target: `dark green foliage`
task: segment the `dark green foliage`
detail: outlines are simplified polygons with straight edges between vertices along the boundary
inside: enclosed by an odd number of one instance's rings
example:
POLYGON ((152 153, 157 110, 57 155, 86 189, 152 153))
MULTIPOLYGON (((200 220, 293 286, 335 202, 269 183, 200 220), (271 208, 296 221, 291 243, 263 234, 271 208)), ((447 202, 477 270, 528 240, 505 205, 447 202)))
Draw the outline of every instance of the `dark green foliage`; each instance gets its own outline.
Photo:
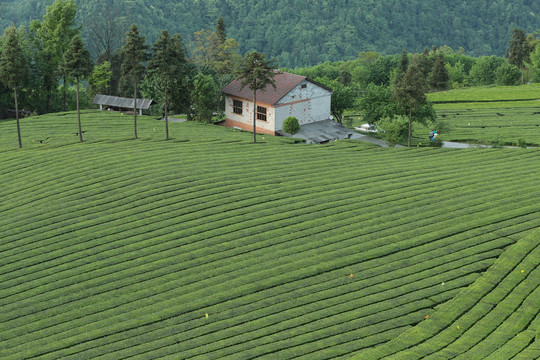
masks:
MULTIPOLYGON (((31 37, 36 53, 37 65, 42 76, 42 85, 46 94, 46 104, 45 111, 58 110, 55 105, 53 109, 53 98, 57 90, 59 78, 63 84, 67 84, 67 72, 64 61, 64 55, 73 37, 80 32, 80 26, 77 26, 75 18, 77 13, 77 9, 74 0, 55 0, 53 4, 46 7, 46 12, 41 23, 39 20, 33 20, 30 25, 31 37)), ((67 90, 64 85, 62 88, 62 105, 60 109, 67 110, 67 90)))
MULTIPOLYGON (((65 65, 64 55, 67 50, 71 40, 80 31, 80 27, 77 27, 75 18, 77 10, 74 0, 55 0, 51 6, 47 6, 47 11, 37 33, 43 42, 45 51, 49 53, 53 62, 57 69, 55 69, 65 85, 67 82, 67 69, 65 65)), ((66 87, 63 87, 63 110, 67 111, 66 87)))
POLYGON ((226 33, 226 28, 225 23, 222 17, 220 16, 217 22, 216 27, 216 33, 219 44, 224 44, 227 38, 226 33))
POLYGON ((439 138, 435 138, 429 143, 431 147, 442 147, 443 145, 443 141, 439 138))
POLYGON ((24 82, 28 77, 28 63, 20 43, 19 36, 17 30, 14 26, 6 28, 2 39, 3 45, 0 50, 0 81, 5 85, 12 88, 24 82))
POLYGON ((84 43, 79 35, 75 35, 72 39, 64 56, 64 61, 66 69, 69 75, 77 79, 85 78, 90 75, 93 69, 93 63, 90 57, 90 54, 84 43))
POLYGON ((195 38, 192 45, 192 52, 191 57, 193 62, 198 65, 200 69, 204 72, 209 68, 220 76, 223 76, 234 73, 241 59, 239 52, 240 45, 234 38, 227 38, 226 30, 224 20, 220 17, 216 25, 216 30, 212 32, 205 30, 197 31, 194 35, 195 38))
POLYGON ((369 84, 366 88, 356 104, 356 108, 363 114, 363 121, 369 124, 374 124, 383 119, 391 119, 396 115, 397 109, 396 102, 392 95, 392 91, 387 87, 381 85, 369 84))
POLYGON ((3 40, 4 44, 1 50, 0 59, 0 82, 13 90, 18 139, 19 148, 22 148, 22 143, 20 129, 19 117, 18 98, 17 89, 21 87, 28 78, 28 66, 26 58, 20 45, 17 31, 15 27, 11 26, 5 30, 3 40))
POLYGON ((401 81, 404 75, 407 70, 409 63, 408 55, 406 50, 404 49, 402 52, 396 71, 394 79, 394 83, 401 81))
POLYGON ((505 61, 505 59, 494 56, 482 56, 476 60, 475 64, 471 67, 470 74, 470 79, 474 85, 488 85, 496 83, 496 71, 498 67, 502 65, 505 61))
POLYGON ((537 45, 535 49, 530 55, 530 65, 528 66, 530 70, 531 74, 530 74, 532 83, 533 82, 540 82, 540 46, 537 45))
POLYGON ((108 94, 109 89, 112 76, 111 65, 110 61, 105 61, 100 65, 96 65, 94 68, 89 80, 93 94, 108 94))
POLYGON ((144 74, 145 68, 144 62, 148 59, 148 55, 147 51, 148 47, 145 43, 145 39, 139 32, 137 25, 132 25, 129 31, 126 35, 125 42, 122 49, 124 60, 122 66, 123 75, 129 75, 139 79, 144 74))
POLYGON ((396 117, 394 118, 384 118, 380 120, 376 123, 376 127, 380 135, 386 142, 388 146, 392 147, 408 139, 408 133, 409 123, 405 117, 396 117))
POLYGON ((433 58, 433 54, 430 54, 429 50, 425 47, 422 53, 422 54, 418 56, 419 66, 420 69, 425 79, 428 79, 429 76, 432 71, 433 67, 434 60, 433 58))
POLYGON ((506 56, 509 63, 521 69, 523 66, 525 61, 527 61, 529 56, 529 52, 527 48, 526 37, 525 32, 521 29, 513 29, 511 40, 509 42, 509 46, 506 52, 506 56))
POLYGON ((448 70, 446 68, 443 54, 437 53, 434 61, 432 71, 429 78, 430 87, 435 90, 444 90, 448 88, 449 76, 448 70))
MULTIPOLYGON (((195 32, 204 29, 213 31, 216 19, 221 16, 228 25, 228 35, 242 44, 241 53, 257 50, 277 59, 280 64, 288 67, 313 65, 327 61, 350 60, 356 58, 360 50, 376 51, 383 54, 399 54, 404 47, 413 52, 420 52, 426 47, 446 45, 456 48, 463 47, 467 53, 475 56, 494 55, 503 56, 508 45, 512 24, 518 24, 527 32, 534 32, 538 27, 538 15, 540 11, 537 2, 505 0, 487 3, 482 0, 460 0, 425 4, 418 0, 399 2, 391 0, 372 1, 366 0, 349 1, 341 0, 328 0, 324 4, 314 1, 282 0, 276 2, 231 0, 227 1, 204 0, 195 2, 191 0, 127 1, 88 0, 79 2, 80 17, 85 23, 91 18, 112 10, 120 16, 118 24, 129 16, 129 21, 137 24, 150 41, 157 39, 162 29, 166 29, 171 33, 179 33, 186 38, 195 32)), ((46 2, 34 0, 0 2, 0 27, 5 28, 13 20, 17 26, 25 21, 43 16, 46 2)), ((90 39, 92 35, 86 28, 85 39, 90 39)))
POLYGON ((193 89, 191 93, 191 101, 194 113, 192 115, 194 120, 204 122, 212 122, 213 113, 218 110, 218 104, 220 93, 218 88, 212 76, 199 73, 194 77, 193 84, 193 89))
POLYGON ((283 121, 282 130, 286 133, 292 135, 296 134, 300 129, 300 126, 297 118, 290 116, 292 117, 288 117, 283 121))
POLYGON ((166 139, 169 140, 168 123, 168 94, 173 90, 174 94, 189 92, 189 88, 182 84, 186 84, 185 78, 189 75, 185 50, 180 35, 175 35, 171 38, 168 32, 163 30, 160 37, 152 47, 153 55, 148 65, 149 71, 159 79, 162 91, 162 106, 164 113, 166 133, 166 139))
POLYGON ((518 85, 520 81, 522 74, 520 70, 517 66, 508 63, 504 63, 498 67, 495 72, 496 80, 496 84, 505 86, 518 85))
POLYGON ((408 145, 410 148, 411 142, 411 136, 413 119, 416 121, 422 121, 424 118, 423 114, 426 110, 426 106, 428 106, 427 100, 425 94, 427 87, 427 82, 420 66, 421 61, 419 56, 414 56, 402 79, 394 85, 394 96, 400 110, 404 116, 408 116, 409 121, 408 145))
POLYGON ((375 61, 371 63, 367 66, 369 73, 367 83, 373 83, 377 85, 390 85, 390 75, 392 71, 397 65, 398 61, 396 56, 379 56, 375 61))
POLYGON ((137 85, 145 70, 144 62, 148 59, 148 55, 147 51, 148 47, 145 43, 145 38, 139 34, 138 28, 136 25, 132 25, 129 32, 126 35, 124 46, 122 48, 123 59, 122 70, 123 75, 130 77, 132 81, 133 91, 134 138, 137 139, 137 111, 136 107, 137 91, 137 85))
POLYGON ((516 142, 516 144, 518 147, 525 148, 527 147, 527 143, 525 139, 521 138, 518 138, 516 142))
POLYGON ((68 74, 76 79, 76 102, 78 122, 78 133, 80 142, 83 142, 80 114, 79 95, 79 84, 81 79, 89 76, 93 69, 93 63, 90 57, 90 54, 79 35, 75 35, 72 39, 67 50, 64 55, 64 62, 65 70, 68 74))
MULTIPOLYGON (((506 52, 506 56, 509 63, 516 66, 520 70, 522 70, 525 64, 529 61, 531 53, 533 49, 527 40, 524 30, 515 28, 513 31, 511 40, 509 42, 509 47, 506 52)), ((521 74, 521 81, 524 82, 523 74, 521 74)))
POLYGON ((275 88, 274 78, 276 69, 276 65, 274 60, 267 60, 265 54, 253 51, 245 55, 237 71, 236 75, 237 79, 241 79, 241 88, 247 86, 252 90, 254 95, 253 122, 253 142, 256 143, 256 97, 257 91, 264 89, 266 86, 271 85, 275 88))

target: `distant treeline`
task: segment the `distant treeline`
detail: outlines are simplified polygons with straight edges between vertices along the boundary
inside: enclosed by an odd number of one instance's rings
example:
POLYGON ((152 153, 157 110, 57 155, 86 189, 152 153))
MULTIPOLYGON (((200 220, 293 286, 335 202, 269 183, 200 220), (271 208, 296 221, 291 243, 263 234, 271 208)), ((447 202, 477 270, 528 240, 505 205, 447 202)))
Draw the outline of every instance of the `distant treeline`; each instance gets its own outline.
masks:
MULTIPOLYGON (((392 0, 327 0, 323 1, 303 0, 228 0, 224 1, 206 0, 135 0, 127 1, 105 0, 76 0, 78 11, 77 22, 83 26, 83 36, 89 44, 96 37, 91 28, 98 26, 104 17, 113 17, 114 23, 126 30, 130 24, 135 23, 150 41, 155 41, 163 29, 179 34, 185 39, 189 52, 194 33, 203 29, 212 30, 217 18, 221 15, 228 27, 228 35, 240 42, 240 53, 255 50, 277 59, 279 65, 287 67, 310 66, 329 61, 354 60, 360 52, 371 51, 385 55, 398 54, 404 49, 414 52, 421 52, 426 47, 446 45, 456 50, 462 47, 466 54, 476 57, 486 55, 504 56, 507 48, 507 42, 514 28, 520 28, 529 33, 536 31, 540 22, 540 2, 536 0, 456 0, 452 1, 392 0)), ((27 25, 34 19, 42 18, 48 5, 52 4, 54 0, 22 0, 18 1, 0 1, 0 28, 4 28, 12 23, 16 26, 27 25)))
MULTIPOLYGON (((73 36, 86 33, 86 46, 92 55, 93 70, 87 77, 82 77, 81 107, 89 107, 92 97, 97 93, 128 97, 133 97, 134 84, 140 97, 155 99, 153 111, 156 115, 163 112, 163 78, 151 63, 162 35, 153 41, 152 36, 139 27, 146 53, 142 62, 144 68, 135 82, 133 76, 125 74, 125 50, 127 29, 120 20, 121 7, 129 5, 112 1, 106 2, 111 11, 100 10, 100 16, 91 17, 81 25, 77 20, 94 1, 77 6, 75 0, 56 0, 53 5, 47 6, 45 16, 31 20, 29 26, 20 26, 16 31, 29 72, 22 83, 18 84, 19 108, 38 114, 75 109, 74 79, 67 73, 64 65, 67 48, 73 36)), ((359 51, 348 60, 327 61, 314 66, 287 68, 277 62, 281 70, 305 75, 334 89, 332 112, 341 115, 344 109, 352 108, 368 85, 393 86, 401 65, 408 63, 418 53, 422 73, 427 85, 425 91, 434 91, 452 88, 492 84, 515 85, 529 81, 540 82, 540 48, 536 34, 528 34, 523 30, 515 29, 503 39, 505 56, 490 55, 475 57, 469 54, 461 47, 454 49, 448 46, 426 48, 417 52, 412 49, 402 49, 390 55, 372 51, 359 51)), ((199 30, 190 35, 189 45, 183 35, 169 31, 175 42, 181 68, 175 69, 175 77, 169 77, 171 88, 168 105, 173 112, 187 114, 189 118, 210 122, 213 114, 222 112, 223 106, 220 90, 236 76, 235 68, 242 58, 242 48, 246 48, 246 44, 233 37, 231 28, 225 19, 217 15, 214 19, 214 30, 199 30)), ((14 107, 14 90, 0 81, 0 116, 14 107)), ((11 4, 28 11, 30 0, 11 4)), ((0 40, 0 56, 7 43, 5 34, 0 40)), ((203 6, 206 1, 193 1, 194 7, 203 6)), ((142 5, 142 1, 132 1, 130 6, 137 4, 142 5)), ((234 0, 220 3, 234 4, 234 0)))

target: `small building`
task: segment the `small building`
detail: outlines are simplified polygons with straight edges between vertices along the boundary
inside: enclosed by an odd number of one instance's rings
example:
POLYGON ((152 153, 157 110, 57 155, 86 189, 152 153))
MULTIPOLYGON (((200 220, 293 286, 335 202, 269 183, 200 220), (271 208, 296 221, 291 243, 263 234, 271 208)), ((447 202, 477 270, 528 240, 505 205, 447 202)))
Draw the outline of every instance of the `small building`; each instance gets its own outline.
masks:
MULTIPOLYGON (((96 94, 92 102, 92 103, 100 106, 100 110, 124 111, 125 112, 133 111, 133 98, 128 98, 112 96, 106 95, 96 94)), ((151 99, 136 99, 136 108, 139 109, 139 114, 142 115, 142 110, 148 110, 149 108, 155 102, 151 99)))
MULTIPOLYGON (((256 132, 277 135, 282 129, 283 121, 288 117, 293 116, 297 118, 301 126, 308 124, 331 119, 331 97, 333 90, 304 76, 280 72, 274 76, 275 88, 269 84, 265 89, 257 91, 256 132)), ((225 117, 224 126, 241 128, 249 131, 253 131, 253 92, 247 85, 241 90, 241 80, 235 80, 222 89, 225 96, 225 117)))

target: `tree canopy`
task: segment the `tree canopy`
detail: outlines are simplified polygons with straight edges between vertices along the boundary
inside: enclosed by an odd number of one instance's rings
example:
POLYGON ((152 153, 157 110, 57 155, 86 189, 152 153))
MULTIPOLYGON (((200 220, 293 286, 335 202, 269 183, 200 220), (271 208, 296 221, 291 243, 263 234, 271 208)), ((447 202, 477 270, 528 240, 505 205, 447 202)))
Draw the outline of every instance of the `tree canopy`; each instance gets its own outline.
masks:
POLYGON ((89 76, 93 69, 93 63, 90 57, 90 53, 79 35, 75 35, 70 42, 67 50, 64 55, 64 64, 66 72, 76 80, 76 102, 78 122, 78 133, 80 142, 83 142, 80 114, 79 93, 79 87, 80 79, 89 76))
POLYGON ((11 26, 6 29, 4 36, 5 43, 2 48, 0 56, 0 82, 13 89, 14 93, 15 115, 16 113, 18 140, 19 148, 22 148, 22 144, 21 137, 19 120, 18 99, 17 88, 27 79, 28 73, 28 65, 22 49, 20 45, 17 31, 15 27, 11 26))
POLYGON ((136 109, 137 87, 138 82, 145 70, 145 66, 144 62, 148 59, 148 55, 147 51, 148 47, 145 43, 145 38, 139 34, 138 26, 132 25, 129 32, 126 35, 125 43, 122 49, 124 60, 122 64, 122 71, 123 75, 130 76, 132 81, 133 87, 134 137, 136 140, 137 136, 137 113, 136 109))
POLYGON ((151 73, 157 77, 161 85, 162 93, 162 105, 164 113, 166 133, 166 139, 169 139, 168 124, 168 101, 170 89, 173 88, 173 95, 179 92, 185 92, 189 90, 181 84, 186 83, 182 80, 189 75, 186 70, 187 59, 181 37, 177 34, 171 37, 167 31, 163 30, 160 37, 152 47, 153 55, 150 60, 148 66, 151 73))
POLYGON ((420 56, 414 56, 401 80, 396 83, 394 89, 394 96, 397 102, 399 109, 402 110, 403 114, 408 116, 409 120, 408 135, 408 146, 411 147, 411 139, 412 123, 414 120, 419 121, 425 120, 424 113, 428 105, 425 93, 427 89, 427 82, 425 77, 423 74, 421 66, 420 56))
MULTIPOLYGON (((426 1, 418 0, 401 1, 389 0, 326 0, 323 7, 319 1, 300 1, 296 0, 260 1, 230 0, 225 1, 201 0, 109 1, 103 0, 76 1, 79 7, 79 23, 86 24, 98 14, 114 14, 116 23, 126 23, 125 17, 129 14, 129 23, 136 23, 151 43, 159 37, 161 29, 167 29, 171 34, 178 33, 185 37, 187 44, 193 40, 192 35, 200 29, 214 31, 216 19, 221 16, 228 26, 227 35, 241 43, 240 54, 256 50, 276 59, 283 66, 312 66, 327 61, 350 60, 356 58, 359 52, 374 51, 383 54, 398 54, 405 48, 412 52, 420 52, 426 47, 447 45, 453 48, 463 47, 466 53, 473 56, 489 55, 504 56, 512 30, 517 25, 529 33, 538 29, 539 1, 485 0, 426 1)), ((30 19, 41 18, 51 0, 0 1, 1 20, 0 25, 3 29, 13 21, 16 26, 23 25, 30 19)), ((91 40, 89 29, 85 29, 84 39, 91 40)))

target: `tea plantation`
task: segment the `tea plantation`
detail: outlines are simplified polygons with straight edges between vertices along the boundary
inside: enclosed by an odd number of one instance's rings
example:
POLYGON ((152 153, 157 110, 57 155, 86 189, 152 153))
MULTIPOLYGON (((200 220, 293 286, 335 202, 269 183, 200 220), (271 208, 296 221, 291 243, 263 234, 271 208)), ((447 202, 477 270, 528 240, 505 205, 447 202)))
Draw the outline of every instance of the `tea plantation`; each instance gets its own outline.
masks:
MULTIPOLYGON (((443 135, 444 140, 475 144, 480 143, 501 146, 540 146, 540 83, 522 86, 466 88, 428 94, 429 99, 434 102, 439 118, 445 121, 450 126, 450 131, 443 135)), ((429 129, 418 126, 417 136, 425 139, 429 129)))
POLYGON ((164 141, 163 122, 147 117, 139 117, 139 140, 131 140, 132 118, 118 113, 87 111, 82 116, 85 143, 77 143, 75 113, 67 113, 22 119, 23 150, 17 149, 15 124, 10 120, 0 121, 0 359, 15 359, 430 359, 537 359, 540 355, 540 201, 540 149, 487 149, 381 148, 354 141, 343 141, 321 146, 298 144, 290 139, 259 135, 259 144, 251 144, 251 134, 215 126, 193 123, 170 124, 172 141, 164 141))

